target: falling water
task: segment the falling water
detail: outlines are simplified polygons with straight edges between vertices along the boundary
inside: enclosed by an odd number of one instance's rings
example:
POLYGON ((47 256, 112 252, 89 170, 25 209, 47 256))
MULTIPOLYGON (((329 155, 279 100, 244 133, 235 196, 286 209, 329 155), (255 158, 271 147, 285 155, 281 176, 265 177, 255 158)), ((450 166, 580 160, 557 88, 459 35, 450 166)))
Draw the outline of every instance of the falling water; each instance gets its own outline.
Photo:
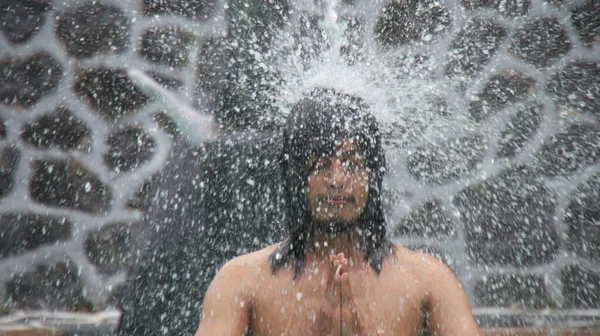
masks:
MULTIPOLYGON (((427 11, 438 13, 437 23, 405 45, 392 48, 377 44, 377 33, 365 28, 381 19, 381 3, 362 3, 352 7, 334 0, 308 5, 301 1, 293 3, 289 24, 279 31, 267 53, 251 52, 258 67, 265 71, 264 81, 274 89, 266 94, 277 108, 265 112, 261 118, 266 123, 281 124, 292 106, 305 92, 315 87, 331 87, 338 91, 359 96, 368 101, 382 128, 389 164, 389 173, 385 182, 388 198, 388 222, 395 242, 436 254, 452 267, 472 297, 482 284, 496 282, 499 275, 541 279, 549 297, 534 300, 564 302, 560 279, 568 265, 586 265, 593 269, 597 262, 559 248, 558 238, 566 230, 562 219, 575 188, 598 172, 598 146, 600 139, 597 115, 574 112, 571 106, 563 105, 549 92, 554 76, 573 61, 597 62, 600 58, 597 48, 583 46, 570 27, 563 32, 554 27, 553 33, 563 39, 563 48, 554 56, 544 58, 534 53, 519 53, 516 43, 503 36, 519 36, 528 22, 543 25, 568 20, 564 11, 553 9, 541 0, 532 2, 529 16, 521 19, 493 15, 486 24, 453 1, 425 2, 415 6, 413 15, 421 15, 427 11), (539 165, 548 165, 539 153, 548 149, 548 141, 558 141, 570 124, 590 134, 574 152, 592 156, 587 162, 568 169, 571 176, 567 179, 539 169, 539 165), (520 242, 510 261, 494 260, 494 253, 478 244, 500 238, 508 230, 518 231, 507 236, 520 242), (470 29, 480 29, 490 34, 501 34, 497 45, 488 40, 477 46, 461 46, 460 37, 468 36, 470 29), (479 64, 460 65, 463 58, 476 58, 468 48, 483 48, 479 64), (534 205, 502 204, 504 196, 523 203, 533 198, 534 205), (494 207, 478 209, 483 203, 498 202, 506 211, 494 207), (522 231, 513 225, 533 228, 522 231), (524 134, 514 133, 525 126, 524 134), (539 228, 529 221, 543 223, 539 228), (550 209, 554 214, 541 214, 550 209)), ((588 96, 598 94, 596 87, 589 87, 588 96)), ((489 11, 482 10, 484 17, 490 17, 489 11)))
MULTIPOLYGON (((44 14, 47 21, 30 42, 9 43, 8 37, 2 39, 3 75, 16 86, 25 85, 16 93, 0 87, 0 178, 15 176, 2 191, 1 223, 36 221, 28 215, 63 217, 62 227, 51 218, 45 229, 63 234, 58 242, 7 252, 0 246, 0 280, 13 286, 0 289, 0 299, 18 293, 20 274, 34 273, 39 265, 50 266, 52 273, 76 264, 68 276, 69 292, 85 305, 111 308, 131 269, 110 263, 110 247, 96 254, 89 252, 87 245, 104 227, 127 227, 127 235, 120 231, 105 241, 122 239, 128 245, 138 232, 120 223, 140 220, 140 212, 127 206, 145 180, 160 171, 164 189, 154 201, 172 212, 159 225, 148 218, 148 226, 159 238, 154 248, 162 253, 170 241, 164 237, 177 219, 191 213, 186 197, 178 192, 195 185, 199 157, 220 169, 230 164, 231 175, 223 176, 224 194, 239 197, 239 206, 248 213, 226 209, 217 223, 240 220, 236 215, 263 221, 274 209, 257 214, 248 191, 235 183, 241 178, 248 189, 272 191, 244 174, 257 167, 253 154, 272 167, 269 154, 258 151, 234 157, 236 145, 269 150, 277 147, 262 138, 276 135, 293 103, 308 89, 321 85, 364 98, 381 124, 389 167, 385 185, 386 212, 390 234, 394 242, 437 255, 455 271, 484 325, 509 324, 564 323, 566 319, 598 321, 597 284, 599 263, 597 192, 600 187, 600 126, 598 111, 600 50, 595 1, 554 1, 550 0, 389 2, 383 1, 293 1, 288 2, 280 27, 260 22, 268 37, 256 34, 246 41, 232 33, 224 49, 252 64, 254 77, 229 72, 216 80, 217 94, 194 82, 198 63, 218 63, 197 58, 196 52, 206 37, 223 39, 223 25, 238 23, 221 12, 236 1, 218 2, 212 19, 198 24, 188 17, 188 8, 168 13, 140 14, 138 2, 103 1, 95 10, 111 13, 111 22, 122 22, 121 12, 132 17, 125 42, 112 38, 104 51, 87 54, 82 44, 60 34, 70 7, 57 1, 42 10, 68 11, 65 15, 44 14), (39 145, 48 139, 34 132, 27 140, 22 130, 59 104, 66 104, 88 129, 73 148, 39 145), (138 42, 150 27, 182 26, 198 39, 191 47, 189 64, 181 67, 172 59, 155 61, 152 54, 141 57, 138 42), (219 98, 232 96, 248 91, 241 103, 235 101, 227 108, 248 112, 256 104, 260 115, 242 129, 253 128, 253 136, 225 134, 215 157, 203 157, 201 142, 218 133, 209 114, 220 107, 219 98), (41 50, 48 53, 36 62, 48 67, 44 73, 65 74, 58 81, 46 80, 38 91, 28 92, 29 80, 11 76, 11 69, 41 50), (82 187, 70 193, 90 196, 92 205, 55 199, 29 186, 42 185, 49 191, 68 187, 55 179, 63 168, 92 173, 76 180, 82 187), (128 166, 120 155, 118 139, 130 137, 139 145, 136 149, 151 159, 128 166), (151 115, 162 109, 189 135, 185 141, 164 131, 151 115), (149 98, 142 97, 129 83, 117 87, 114 101, 101 101, 107 94, 93 85, 110 86, 110 69, 119 69, 112 82, 125 83, 125 73, 149 98), (174 75, 183 84, 165 89, 149 79, 174 75), (60 163, 36 166, 39 161, 60 163), (127 125, 127 131, 113 131, 127 125)), ((232 239, 216 247, 225 255, 243 252, 232 239)), ((261 246, 263 236, 252 237, 231 228, 243 240, 261 246)), ((236 14, 252 16, 250 3, 236 14)), ((202 235, 216 234, 211 227, 202 225, 202 235)), ((228 58, 222 68, 239 71, 228 58)), ((60 302, 60 308, 79 304, 60 302)))

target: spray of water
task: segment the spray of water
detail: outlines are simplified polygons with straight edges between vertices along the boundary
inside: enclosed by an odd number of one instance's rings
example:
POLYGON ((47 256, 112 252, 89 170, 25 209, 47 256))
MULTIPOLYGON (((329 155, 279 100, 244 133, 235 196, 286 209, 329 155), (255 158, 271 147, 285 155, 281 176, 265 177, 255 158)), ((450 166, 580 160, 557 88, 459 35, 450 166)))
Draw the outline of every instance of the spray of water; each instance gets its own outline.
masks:
POLYGON ((371 45, 365 45, 358 36, 364 33, 363 28, 357 22, 344 18, 339 14, 343 7, 337 0, 320 2, 310 11, 298 13, 298 23, 292 25, 282 32, 274 44, 276 58, 272 65, 282 77, 273 98, 284 117, 303 94, 315 87, 328 87, 340 92, 361 97, 368 102, 381 125, 386 144, 398 148, 409 144, 434 142, 458 130, 462 132, 472 129, 470 122, 464 113, 454 113, 451 118, 447 113, 439 112, 439 104, 447 95, 447 82, 433 80, 427 73, 435 66, 436 59, 432 58, 421 64, 408 67, 398 63, 400 58, 409 63, 416 57, 404 50, 388 50, 371 45))

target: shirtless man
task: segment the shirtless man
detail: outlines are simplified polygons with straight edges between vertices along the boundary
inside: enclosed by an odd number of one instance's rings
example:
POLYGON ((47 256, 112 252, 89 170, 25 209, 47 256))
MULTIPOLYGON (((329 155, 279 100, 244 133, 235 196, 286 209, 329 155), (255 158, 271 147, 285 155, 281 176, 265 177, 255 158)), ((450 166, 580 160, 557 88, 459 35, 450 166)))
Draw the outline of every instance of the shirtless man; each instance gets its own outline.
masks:
POLYGON ((282 167, 290 237, 280 243, 231 260, 217 273, 205 295, 201 320, 196 336, 229 335, 277 336, 336 335, 417 335, 427 317, 431 335, 481 335, 473 317, 465 294, 451 270, 435 258, 391 243, 386 237, 386 228, 380 200, 381 187, 385 164, 377 123, 361 99, 326 89, 317 89, 308 94, 293 108, 284 132, 282 167))

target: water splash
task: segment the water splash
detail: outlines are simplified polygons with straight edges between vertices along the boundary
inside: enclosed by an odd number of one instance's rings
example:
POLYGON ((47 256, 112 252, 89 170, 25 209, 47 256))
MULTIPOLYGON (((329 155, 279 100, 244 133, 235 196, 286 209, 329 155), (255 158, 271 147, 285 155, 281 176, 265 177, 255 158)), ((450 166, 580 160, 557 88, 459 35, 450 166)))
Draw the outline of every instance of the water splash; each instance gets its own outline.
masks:
MULTIPOLYGON (((379 120, 386 144, 391 148, 403 148, 410 144, 430 143, 470 132, 476 127, 466 114, 458 112, 456 106, 449 106, 456 98, 449 99, 450 90, 446 81, 433 78, 432 73, 439 63, 437 57, 423 57, 418 50, 388 49, 364 42, 366 32, 357 19, 347 19, 338 14, 344 9, 337 0, 320 2, 311 10, 299 10, 296 24, 292 24, 278 36, 274 45, 276 58, 272 66, 283 77, 273 97, 282 115, 274 118, 283 119, 304 93, 315 87, 329 87, 341 92, 361 97, 369 103, 375 116, 379 120)), ((424 39, 430 42, 430 36, 424 39)))

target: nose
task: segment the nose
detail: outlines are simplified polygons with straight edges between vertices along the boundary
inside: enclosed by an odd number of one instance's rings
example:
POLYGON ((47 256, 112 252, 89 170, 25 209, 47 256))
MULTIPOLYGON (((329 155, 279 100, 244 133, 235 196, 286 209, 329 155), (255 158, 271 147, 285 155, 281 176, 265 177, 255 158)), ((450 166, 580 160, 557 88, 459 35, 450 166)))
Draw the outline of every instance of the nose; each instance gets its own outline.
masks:
POLYGON ((325 180, 328 185, 331 189, 343 189, 347 182, 348 177, 348 173, 342 164, 340 160, 333 160, 333 161, 328 168, 327 173, 325 176, 325 180))

